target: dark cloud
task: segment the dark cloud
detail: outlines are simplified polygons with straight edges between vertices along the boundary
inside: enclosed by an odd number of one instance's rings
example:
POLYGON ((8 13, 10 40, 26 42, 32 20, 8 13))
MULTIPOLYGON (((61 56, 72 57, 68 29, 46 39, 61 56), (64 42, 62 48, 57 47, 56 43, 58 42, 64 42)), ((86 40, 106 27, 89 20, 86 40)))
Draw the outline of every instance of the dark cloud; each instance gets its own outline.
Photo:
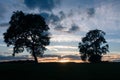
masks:
POLYGON ((47 54, 42 55, 45 57, 60 57, 60 55, 54 55, 56 54, 51 55, 47 54))
POLYGON ((50 18, 50 14, 46 12, 43 12, 39 14, 45 19, 45 20, 48 25, 50 21, 49 16, 50 18))
POLYGON ((62 31, 64 28, 62 24, 61 26, 61 22, 66 16, 66 14, 62 11, 60 11, 57 15, 51 11, 58 6, 59 5, 60 5, 61 0, 24 0, 24 2, 27 6, 28 7, 31 9, 33 9, 38 8, 40 11, 40 15, 44 17, 47 23, 53 25, 50 27, 53 27, 53 29, 62 31))
POLYGON ((88 17, 93 17, 95 14, 95 9, 93 8, 88 8, 87 11, 88 17))
POLYGON ((41 10, 52 11, 53 7, 54 9, 59 3, 60 5, 60 0, 24 0, 24 2, 28 7, 32 9, 37 8, 39 8, 41 10))
POLYGON ((60 6, 60 1, 62 0, 24 0, 25 5, 29 8, 32 9, 38 8, 40 11, 40 15, 45 18, 45 19, 47 23, 53 25, 50 27, 54 27, 55 30, 59 30, 61 31, 65 28, 61 25, 61 21, 66 17, 66 14, 62 11, 61 11, 57 14, 53 13, 52 10, 58 6, 59 4, 60 6))
POLYGON ((75 60, 80 60, 80 57, 77 55, 66 55, 61 58, 69 58, 75 60))
POLYGON ((45 12, 43 12, 39 14, 46 19, 49 18, 50 14, 45 12))
POLYGON ((71 32, 69 33, 74 32, 79 30, 79 26, 75 24, 72 24, 71 27, 68 32, 71 32))
POLYGON ((41 12, 43 13, 40 13, 41 16, 45 18, 45 19, 48 24, 52 24, 53 25, 52 28, 53 26, 55 30, 57 30, 61 31, 65 28, 59 23, 62 21, 64 14, 62 11, 59 15, 57 15, 53 13, 41 12))
POLYGON ((51 14, 49 18, 49 22, 53 25, 55 30, 57 30, 62 31, 65 27, 64 28, 61 24, 61 22, 63 18, 61 18, 61 16, 53 14, 51 14))
POLYGON ((68 17, 72 17, 74 14, 73 10, 71 9, 69 13, 68 12, 68 17))
POLYGON ((64 19, 66 16, 64 12, 62 11, 59 12, 60 18, 60 19, 64 19))
POLYGON ((52 14, 51 13, 50 18, 52 22, 56 22, 60 21, 60 20, 59 16, 55 15, 56 14, 52 14))
POLYGON ((55 27, 54 29, 56 30, 63 31, 63 29, 66 27, 63 27, 63 25, 61 23, 62 20, 66 18, 66 14, 62 11, 60 11, 58 15, 52 14, 50 18, 51 18, 51 20, 55 27))
POLYGON ((45 20, 49 23, 56 24, 61 21, 61 20, 59 16, 53 13, 41 12, 43 13, 40 13, 41 16, 45 18, 45 20))
MULTIPOLYGON (((29 55, 18 56, 14 57, 12 55, 10 56, 6 56, 0 55, 0 62, 5 61, 9 61, 7 60, 11 61, 24 60, 31 60, 33 59, 29 57, 29 55)), ((9 54, 9 53, 8 52, 8 54, 9 54)))
POLYGON ((60 31, 61 31, 66 28, 59 24, 57 25, 56 26, 54 29, 60 31))
POLYGON ((51 23, 55 24, 61 21, 60 17, 58 15, 52 14, 51 14, 49 18, 51 23))
POLYGON ((0 27, 5 27, 9 26, 9 23, 2 23, 1 22, 0 27))
POLYGON ((41 16, 45 18, 45 19, 48 24, 52 24, 51 28, 52 27, 54 27, 55 30, 57 30, 61 31, 65 28, 60 24, 63 18, 64 15, 65 17, 64 12, 60 12, 60 13, 61 14, 57 15, 53 13, 41 12, 43 13, 40 13, 41 16))
POLYGON ((53 25, 57 25, 61 20, 59 16, 53 13, 52 13, 43 12, 39 14, 43 17, 44 17, 47 22, 53 24, 53 25))

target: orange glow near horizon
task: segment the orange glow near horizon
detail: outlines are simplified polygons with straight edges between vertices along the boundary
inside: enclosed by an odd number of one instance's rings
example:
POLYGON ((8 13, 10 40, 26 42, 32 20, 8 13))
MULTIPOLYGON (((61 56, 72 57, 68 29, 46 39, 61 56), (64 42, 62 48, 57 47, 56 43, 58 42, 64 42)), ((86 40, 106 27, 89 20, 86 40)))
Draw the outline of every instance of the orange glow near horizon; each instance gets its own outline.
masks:
MULTIPOLYGON (((85 62, 80 59, 75 59, 67 57, 66 58, 63 56, 61 57, 48 57, 40 58, 38 59, 41 64, 42 62, 45 63, 53 62, 64 63, 72 62, 77 63, 83 63, 85 62)), ((105 55, 102 57, 102 61, 108 61, 112 62, 117 61, 119 60, 120 62, 120 55, 117 55, 111 54, 109 55, 105 55)), ((86 62, 88 62, 87 60, 86 62)))
POLYGON ((60 59, 57 57, 50 57, 48 58, 40 58, 38 59, 40 63, 42 62, 45 63, 49 62, 47 63, 52 62, 65 63, 71 62, 78 63, 83 63, 83 61, 81 60, 76 60, 69 58, 60 58, 60 59))
POLYGON ((64 60, 59 60, 58 62, 62 63, 66 63, 70 61, 71 60, 66 60, 62 59, 64 60))
POLYGON ((71 62, 70 61, 70 59, 68 58, 65 58, 58 60, 58 62, 63 63, 71 62))
MULTIPOLYGON (((67 63, 71 62, 76 63, 83 63, 85 62, 81 60, 80 57, 81 56, 76 56, 76 55, 71 57, 64 55, 60 55, 62 56, 57 56, 51 57, 53 56, 49 57, 47 57, 49 56, 40 58, 38 57, 39 64, 40 63, 48 63, 52 62, 55 63, 53 62, 62 63, 67 63)), ((120 54, 106 54, 108 55, 104 55, 102 58, 102 61, 106 61, 115 62, 120 62, 120 54)), ((0 62, 6 62, 13 61, 26 60, 34 60, 34 59, 32 56, 30 57, 26 59, 27 58, 23 59, 15 59, 17 58, 13 59, 15 58, 11 59, 0 60, 0 62)), ((86 62, 88 62, 87 60, 86 62)))

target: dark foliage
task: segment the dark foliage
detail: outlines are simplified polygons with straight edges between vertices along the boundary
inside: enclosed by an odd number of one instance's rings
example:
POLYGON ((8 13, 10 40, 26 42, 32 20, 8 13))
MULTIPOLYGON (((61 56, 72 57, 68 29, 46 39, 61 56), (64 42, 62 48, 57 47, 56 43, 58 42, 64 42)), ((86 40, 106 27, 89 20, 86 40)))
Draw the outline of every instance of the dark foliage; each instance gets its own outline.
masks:
POLYGON ((24 51, 24 49, 25 49, 32 54, 32 55, 35 59, 36 63, 37 61, 36 55, 37 57, 38 55, 42 56, 44 52, 44 50, 46 50, 45 46, 49 45, 50 41, 49 43, 50 36, 49 38, 49 31, 48 33, 49 28, 44 19, 44 18, 39 15, 35 14, 25 14, 21 11, 18 11, 14 12, 9 23, 10 25, 10 26, 7 31, 3 34, 4 36, 4 41, 7 45, 9 47, 11 45, 15 46, 13 48, 13 55, 14 57, 15 53, 20 53, 24 51))
POLYGON ((79 49, 79 51, 81 55, 81 59, 85 61, 86 60, 90 61, 91 62, 100 62, 103 54, 106 54, 108 51, 109 46, 106 41, 104 37, 105 34, 106 33, 101 30, 95 29, 96 30, 92 30, 87 33, 85 37, 82 38, 82 42, 80 42, 78 47, 79 49))

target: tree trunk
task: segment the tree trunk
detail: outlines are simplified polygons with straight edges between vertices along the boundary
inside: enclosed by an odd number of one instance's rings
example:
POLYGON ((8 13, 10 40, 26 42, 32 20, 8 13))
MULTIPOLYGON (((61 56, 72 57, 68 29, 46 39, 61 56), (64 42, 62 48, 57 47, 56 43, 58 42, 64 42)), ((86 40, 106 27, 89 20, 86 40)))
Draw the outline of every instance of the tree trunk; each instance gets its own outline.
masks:
POLYGON ((33 45, 33 50, 32 54, 34 58, 36 64, 37 62, 38 64, 38 60, 36 55, 35 54, 34 47, 33 45))
POLYGON ((36 64, 37 62, 38 64, 38 60, 34 52, 33 51, 33 56, 36 64))

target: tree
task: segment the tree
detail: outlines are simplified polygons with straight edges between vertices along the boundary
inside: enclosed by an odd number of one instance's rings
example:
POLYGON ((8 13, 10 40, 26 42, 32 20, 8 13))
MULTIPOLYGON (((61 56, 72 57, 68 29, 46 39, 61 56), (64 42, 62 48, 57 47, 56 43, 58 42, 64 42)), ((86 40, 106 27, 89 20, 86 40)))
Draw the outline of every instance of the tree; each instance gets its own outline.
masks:
POLYGON ((82 38, 82 42, 80 42, 78 47, 79 49, 80 55, 81 53, 81 58, 83 61, 87 60, 91 62, 100 62, 103 54, 105 54, 110 51, 108 50, 109 46, 107 43, 107 42, 104 37, 105 33, 105 32, 101 30, 95 29, 96 30, 91 30, 87 33, 85 37, 82 38))
POLYGON ((34 58, 36 63, 38 63, 37 56, 40 55, 41 57, 46 49, 45 46, 49 45, 50 41, 48 40, 50 39, 48 29, 49 31, 49 28, 44 19, 44 18, 37 14, 26 14, 21 11, 17 11, 15 12, 14 12, 9 23, 10 25, 10 27, 6 30, 8 31, 3 34, 4 36, 4 41, 7 45, 9 47, 11 45, 15 46, 13 48, 13 55, 14 57, 15 53, 22 53, 24 50, 25 49, 29 52, 31 53, 34 58))

